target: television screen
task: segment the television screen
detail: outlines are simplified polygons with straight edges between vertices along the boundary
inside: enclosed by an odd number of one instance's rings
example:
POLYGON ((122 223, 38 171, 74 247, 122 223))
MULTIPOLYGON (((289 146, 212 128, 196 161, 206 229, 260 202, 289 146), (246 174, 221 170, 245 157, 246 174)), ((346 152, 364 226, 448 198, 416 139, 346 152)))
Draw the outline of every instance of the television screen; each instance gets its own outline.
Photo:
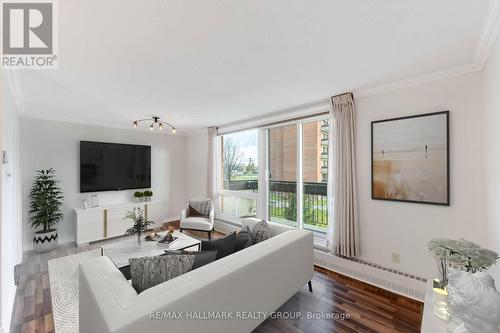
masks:
POLYGON ((80 192, 88 192, 147 188, 151 187, 151 146, 80 141, 80 192))

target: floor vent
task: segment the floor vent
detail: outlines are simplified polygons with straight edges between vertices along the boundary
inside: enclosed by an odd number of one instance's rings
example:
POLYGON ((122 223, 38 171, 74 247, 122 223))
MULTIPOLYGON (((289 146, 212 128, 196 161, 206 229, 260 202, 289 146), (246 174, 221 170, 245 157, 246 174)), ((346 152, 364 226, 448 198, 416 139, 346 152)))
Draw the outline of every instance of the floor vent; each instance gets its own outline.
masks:
POLYGON ((425 288, 427 280, 425 278, 403 272, 376 264, 357 258, 348 258, 335 255, 316 249, 314 254, 315 264, 319 266, 351 277, 356 279, 416 300, 423 301, 425 297, 425 288))

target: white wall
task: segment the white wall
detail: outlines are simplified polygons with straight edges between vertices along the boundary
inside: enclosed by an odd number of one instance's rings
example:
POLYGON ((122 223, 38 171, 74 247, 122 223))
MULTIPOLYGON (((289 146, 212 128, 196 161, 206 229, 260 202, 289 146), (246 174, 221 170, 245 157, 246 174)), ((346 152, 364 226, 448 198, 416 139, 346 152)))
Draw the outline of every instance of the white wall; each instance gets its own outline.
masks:
MULTIPOLYGON (((488 223, 488 230, 490 245, 491 249, 500 253, 500 206, 499 202, 500 198, 500 37, 498 37, 484 72, 484 108, 485 112, 484 127, 484 151, 485 149, 484 177, 486 196, 486 219, 488 223)), ((500 290, 500 262, 493 269, 496 276, 497 286, 500 290)))
MULTIPOLYGON (((75 238, 74 215, 73 208, 82 206, 82 199, 88 197, 93 193, 79 193, 79 145, 81 140, 121 143, 151 145, 152 190, 154 194, 153 200, 167 201, 168 207, 168 217, 173 219, 178 217, 186 202, 186 180, 187 176, 186 137, 177 135, 169 135, 142 131, 101 127, 27 118, 20 118, 20 143, 23 198, 25 198, 23 208, 23 221, 27 221, 28 200, 26 199, 35 175, 35 170, 53 168, 65 196, 63 208, 64 218, 57 226, 60 243, 73 242, 75 238)), ((120 191, 97 192, 100 205, 131 202, 134 190, 120 191)), ((24 249, 32 249, 32 230, 28 224, 24 222, 24 249)))
POLYGON ((208 131, 187 137, 187 164, 188 171, 187 192, 188 198, 201 197, 205 197, 207 194, 207 171, 208 149, 208 131))
POLYGON ((394 267, 402 271, 428 277, 435 275, 435 262, 426 250, 426 242, 435 237, 465 238, 487 246, 488 242, 484 210, 482 135, 483 131, 482 124, 482 72, 476 72, 394 91, 357 99, 357 154, 358 160, 361 255, 366 260, 390 267, 394 267), (371 121, 444 110, 450 110, 450 135, 451 207, 380 201, 371 199, 370 140, 370 129, 371 121), (400 265, 393 264, 391 258, 392 252, 400 254, 400 265))
POLYGON ((7 164, 1 164, 0 170, 1 174, 0 179, 1 213, 0 236, 0 319, 0 332, 4 329, 5 333, 9 331, 10 322, 16 288, 14 281, 14 266, 19 263, 21 259, 20 246, 21 241, 20 210, 20 186, 17 150, 18 138, 18 113, 16 108, 10 91, 6 85, 2 87, 2 106, 1 104, 2 115, 0 121, 1 126, 0 130, 1 136, 1 150, 7 152, 7 164))
MULTIPOLYGON (((431 277, 436 275, 436 263, 427 250, 426 243, 431 239, 437 237, 466 238, 488 247, 489 243, 485 212, 485 200, 483 172, 483 101, 482 94, 483 72, 476 72, 356 99, 357 117, 357 147, 361 252, 361 257, 365 260, 420 276, 431 277), (450 135, 451 207, 407 203, 371 200, 371 144, 370 131, 371 121, 445 110, 450 110, 450 135), (392 253, 400 254, 400 264, 392 264, 392 253)), ((206 157, 200 158, 199 146, 204 148, 206 136, 195 136, 188 139, 190 165, 189 174, 196 178, 190 187, 200 181, 206 181, 206 166, 201 163, 206 157)), ((497 203, 495 207, 500 217, 500 207, 497 203)), ((499 143, 498 139, 492 141, 492 145, 499 143)), ((500 182, 492 182, 497 186, 500 182)), ((500 155, 497 161, 500 165, 500 155)))

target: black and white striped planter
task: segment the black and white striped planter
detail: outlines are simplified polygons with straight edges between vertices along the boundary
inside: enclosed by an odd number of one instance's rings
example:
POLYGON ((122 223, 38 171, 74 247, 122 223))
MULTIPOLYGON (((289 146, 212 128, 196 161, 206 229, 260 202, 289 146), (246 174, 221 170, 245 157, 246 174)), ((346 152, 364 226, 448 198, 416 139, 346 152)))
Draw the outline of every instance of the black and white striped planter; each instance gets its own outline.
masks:
POLYGON ((46 232, 40 231, 33 233, 33 248, 38 252, 47 252, 57 248, 58 238, 57 230, 56 229, 46 232))

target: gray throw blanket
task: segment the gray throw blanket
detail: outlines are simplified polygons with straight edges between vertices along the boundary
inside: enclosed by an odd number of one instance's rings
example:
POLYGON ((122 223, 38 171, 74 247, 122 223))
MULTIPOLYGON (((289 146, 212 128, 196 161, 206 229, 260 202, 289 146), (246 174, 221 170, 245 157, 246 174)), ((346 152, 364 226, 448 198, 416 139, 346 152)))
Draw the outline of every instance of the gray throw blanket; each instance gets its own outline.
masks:
MULTIPOLYGON (((189 205, 192 209, 196 210, 199 214, 198 216, 203 216, 208 218, 210 213, 211 205, 211 200, 198 200, 194 201, 189 201, 189 205)), ((188 211, 188 216, 191 215, 188 211)))

